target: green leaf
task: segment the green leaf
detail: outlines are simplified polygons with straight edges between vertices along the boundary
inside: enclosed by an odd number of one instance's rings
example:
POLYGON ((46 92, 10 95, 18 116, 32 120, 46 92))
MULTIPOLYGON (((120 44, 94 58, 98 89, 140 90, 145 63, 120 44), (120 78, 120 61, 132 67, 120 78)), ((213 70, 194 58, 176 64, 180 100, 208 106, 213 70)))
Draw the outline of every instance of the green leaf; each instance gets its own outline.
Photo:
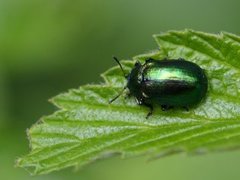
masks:
MULTIPOLYGON (((33 174, 42 174, 72 166, 80 167, 97 159, 106 157, 116 154, 120 154, 124 157, 142 155, 146 155, 151 158, 156 158, 161 156, 179 152, 194 153, 201 153, 226 150, 240 148, 240 37, 227 33, 223 33, 216 35, 189 30, 183 31, 173 31, 153 36, 161 49, 150 53, 134 57, 134 60, 138 60, 142 62, 148 57, 152 57, 156 59, 161 59, 165 57, 172 58, 183 58, 196 63, 206 70, 209 81, 209 88, 206 100, 188 112, 181 109, 174 109, 163 113, 160 109, 155 109, 154 114, 149 119, 145 119, 148 109, 142 106, 138 106, 133 98, 126 99, 122 96, 112 104, 108 104, 108 101, 116 95, 123 87, 126 83, 118 66, 114 67, 105 72, 102 76, 105 82, 98 85, 89 85, 83 86, 78 89, 71 90, 67 93, 58 95, 51 101, 60 109, 52 115, 44 117, 36 124, 28 130, 28 134, 31 146, 31 152, 27 155, 17 161, 18 166, 26 168, 33 174)), ((122 65, 128 73, 134 65, 134 61, 128 60, 124 60, 122 65)))

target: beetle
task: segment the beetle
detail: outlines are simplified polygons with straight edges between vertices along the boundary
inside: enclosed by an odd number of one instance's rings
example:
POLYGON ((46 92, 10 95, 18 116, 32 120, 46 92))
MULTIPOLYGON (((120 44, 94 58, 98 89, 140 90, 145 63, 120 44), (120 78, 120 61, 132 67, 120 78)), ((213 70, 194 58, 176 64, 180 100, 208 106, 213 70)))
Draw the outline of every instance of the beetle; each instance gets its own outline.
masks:
POLYGON ((129 74, 126 75, 120 62, 115 56, 114 59, 120 67, 122 72, 124 76, 127 80, 127 84, 123 89, 116 97, 109 101, 110 104, 117 99, 124 91, 125 89, 129 89, 129 94, 135 97, 136 100, 139 105, 143 105, 148 107, 150 111, 148 113, 146 117, 147 119, 153 112, 153 105, 155 104, 160 105, 163 111, 169 110, 174 107, 182 107, 188 110, 188 108, 197 104, 201 102, 206 95, 208 87, 208 82, 207 77, 204 71, 201 67, 194 63, 186 60, 182 58, 176 59, 170 59, 156 60, 152 58, 147 58, 143 64, 137 61, 129 74))

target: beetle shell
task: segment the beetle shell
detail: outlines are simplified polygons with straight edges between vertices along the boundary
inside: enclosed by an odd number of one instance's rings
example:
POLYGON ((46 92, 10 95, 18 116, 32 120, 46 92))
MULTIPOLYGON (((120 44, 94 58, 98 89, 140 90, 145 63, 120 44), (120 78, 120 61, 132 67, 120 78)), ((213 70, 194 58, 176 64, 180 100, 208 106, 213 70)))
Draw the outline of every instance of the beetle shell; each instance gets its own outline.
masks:
POLYGON ((208 81, 204 71, 196 64, 182 59, 180 60, 172 59, 174 60, 158 60, 148 59, 143 65, 138 62, 136 63, 134 68, 131 71, 127 78, 128 80, 127 86, 130 92, 130 94, 136 97, 138 103, 147 105, 158 104, 158 105, 171 107, 175 106, 184 107, 188 107, 197 104, 206 96, 208 85, 208 81))

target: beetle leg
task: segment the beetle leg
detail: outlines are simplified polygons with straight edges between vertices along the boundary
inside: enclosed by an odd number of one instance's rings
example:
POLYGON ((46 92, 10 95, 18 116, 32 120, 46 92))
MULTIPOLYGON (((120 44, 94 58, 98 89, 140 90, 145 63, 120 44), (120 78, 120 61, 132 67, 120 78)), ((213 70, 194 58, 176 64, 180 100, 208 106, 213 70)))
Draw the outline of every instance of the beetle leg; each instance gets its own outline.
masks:
POLYGON ((187 106, 183 106, 183 108, 187 111, 189 111, 189 108, 187 106))
POLYGON ((166 111, 173 108, 173 106, 165 105, 161 105, 161 107, 162 111, 166 111))
POLYGON ((166 109, 166 105, 161 105, 161 107, 162 111, 166 111, 167 107, 166 109))
POLYGON ((136 96, 135 100, 136 99, 138 105, 142 105, 143 103, 143 99, 141 98, 137 98, 136 96))
POLYGON ((143 105, 147 106, 150 110, 147 115, 146 118, 147 120, 153 113, 153 106, 150 104, 144 102, 143 105))

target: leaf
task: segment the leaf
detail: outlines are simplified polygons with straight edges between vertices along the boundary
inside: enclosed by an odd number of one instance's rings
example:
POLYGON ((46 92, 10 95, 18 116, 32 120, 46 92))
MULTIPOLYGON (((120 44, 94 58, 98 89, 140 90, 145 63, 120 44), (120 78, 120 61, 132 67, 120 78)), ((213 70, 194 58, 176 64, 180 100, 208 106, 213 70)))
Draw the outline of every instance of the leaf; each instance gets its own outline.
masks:
MULTIPOLYGON (((122 96, 109 106, 108 101, 116 95, 126 83, 118 66, 114 67, 105 72, 102 76, 105 82, 98 85, 89 85, 83 86, 78 89, 71 90, 67 93, 58 95, 51 101, 60 109, 52 115, 44 117, 27 131, 31 146, 31 152, 27 155, 17 160, 17 165, 25 168, 33 174, 42 174, 72 166, 80 167, 95 160, 117 154, 122 154, 123 157, 127 157, 141 155, 146 155, 151 158, 156 158, 161 156, 179 152, 194 153, 202 153, 234 149, 239 149, 240 143, 240 37, 227 33, 223 33, 216 35, 189 30, 183 31, 173 31, 153 36, 161 49, 150 53, 137 56, 133 58, 142 62, 148 57, 152 57, 156 59, 171 58, 183 58, 196 63, 206 70, 209 81, 209 88, 206 100, 188 112, 181 109, 174 109, 163 113, 160 109, 155 109, 154 114, 149 119, 145 119, 148 109, 142 106, 138 106, 133 98, 126 99, 122 96)), ((128 73, 134 65, 134 61, 128 60, 124 60, 122 65, 128 73)))

